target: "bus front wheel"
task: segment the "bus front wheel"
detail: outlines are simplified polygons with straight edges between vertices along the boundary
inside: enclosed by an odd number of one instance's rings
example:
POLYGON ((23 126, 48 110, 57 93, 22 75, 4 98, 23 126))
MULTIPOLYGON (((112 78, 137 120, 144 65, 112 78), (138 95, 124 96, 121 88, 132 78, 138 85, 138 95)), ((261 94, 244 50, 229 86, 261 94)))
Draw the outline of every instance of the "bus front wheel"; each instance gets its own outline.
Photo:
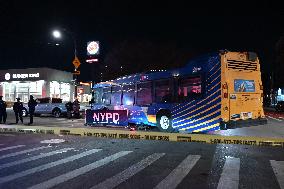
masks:
POLYGON ((169 112, 165 111, 158 113, 157 116, 157 126, 160 131, 165 132, 173 132, 172 121, 171 114, 169 112))

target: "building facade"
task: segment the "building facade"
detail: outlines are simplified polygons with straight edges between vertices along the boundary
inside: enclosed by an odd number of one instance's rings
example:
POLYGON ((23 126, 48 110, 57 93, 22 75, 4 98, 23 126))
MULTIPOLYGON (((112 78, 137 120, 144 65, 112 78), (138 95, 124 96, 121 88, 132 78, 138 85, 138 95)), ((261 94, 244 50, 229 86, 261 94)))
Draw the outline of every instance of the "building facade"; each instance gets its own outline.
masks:
POLYGON ((24 102, 28 102, 30 94, 36 98, 49 97, 60 98, 64 101, 68 101, 73 100, 74 96, 74 85, 72 82, 73 78, 73 74, 69 72, 48 68, 29 68, 27 69, 18 69, 0 70, 0 96, 3 96, 3 99, 8 102, 11 101, 11 102, 16 100, 16 98, 20 98, 24 102))

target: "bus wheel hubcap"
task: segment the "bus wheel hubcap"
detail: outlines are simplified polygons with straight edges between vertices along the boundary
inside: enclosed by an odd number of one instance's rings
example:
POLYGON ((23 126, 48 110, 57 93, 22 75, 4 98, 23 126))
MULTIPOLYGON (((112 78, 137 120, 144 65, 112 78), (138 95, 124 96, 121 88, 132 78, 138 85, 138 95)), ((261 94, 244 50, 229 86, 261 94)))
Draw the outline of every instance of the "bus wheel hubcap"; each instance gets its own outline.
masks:
POLYGON ((169 122, 169 118, 166 116, 162 116, 160 120, 160 124, 163 129, 168 129, 170 123, 169 122))

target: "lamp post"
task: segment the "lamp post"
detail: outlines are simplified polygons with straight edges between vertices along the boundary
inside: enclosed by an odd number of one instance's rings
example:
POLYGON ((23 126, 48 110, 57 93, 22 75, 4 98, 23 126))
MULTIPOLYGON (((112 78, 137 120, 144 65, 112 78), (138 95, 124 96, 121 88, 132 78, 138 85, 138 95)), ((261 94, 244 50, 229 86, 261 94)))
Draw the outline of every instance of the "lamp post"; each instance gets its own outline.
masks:
MULTIPOLYGON (((73 33, 65 29, 62 29, 64 32, 71 36, 72 40, 73 40, 74 50, 74 62, 77 58, 77 46, 76 39, 73 33)), ((62 36, 60 31, 58 30, 54 30, 52 33, 53 37, 57 39, 60 39, 62 36)), ((77 74, 75 74, 74 83, 75 83, 75 87, 74 91, 75 89, 74 97, 77 98, 77 74)), ((77 72, 78 65, 77 68, 74 63, 73 61, 73 63, 75 67, 74 71, 77 72)))

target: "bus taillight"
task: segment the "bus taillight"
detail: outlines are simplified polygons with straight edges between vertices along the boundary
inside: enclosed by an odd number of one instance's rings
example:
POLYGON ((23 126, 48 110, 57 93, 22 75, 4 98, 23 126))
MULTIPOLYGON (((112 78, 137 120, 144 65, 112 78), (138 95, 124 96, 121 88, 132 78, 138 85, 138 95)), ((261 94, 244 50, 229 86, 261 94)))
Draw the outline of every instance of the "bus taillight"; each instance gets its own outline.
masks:
POLYGON ((224 93, 224 98, 228 98, 228 93, 224 93))

